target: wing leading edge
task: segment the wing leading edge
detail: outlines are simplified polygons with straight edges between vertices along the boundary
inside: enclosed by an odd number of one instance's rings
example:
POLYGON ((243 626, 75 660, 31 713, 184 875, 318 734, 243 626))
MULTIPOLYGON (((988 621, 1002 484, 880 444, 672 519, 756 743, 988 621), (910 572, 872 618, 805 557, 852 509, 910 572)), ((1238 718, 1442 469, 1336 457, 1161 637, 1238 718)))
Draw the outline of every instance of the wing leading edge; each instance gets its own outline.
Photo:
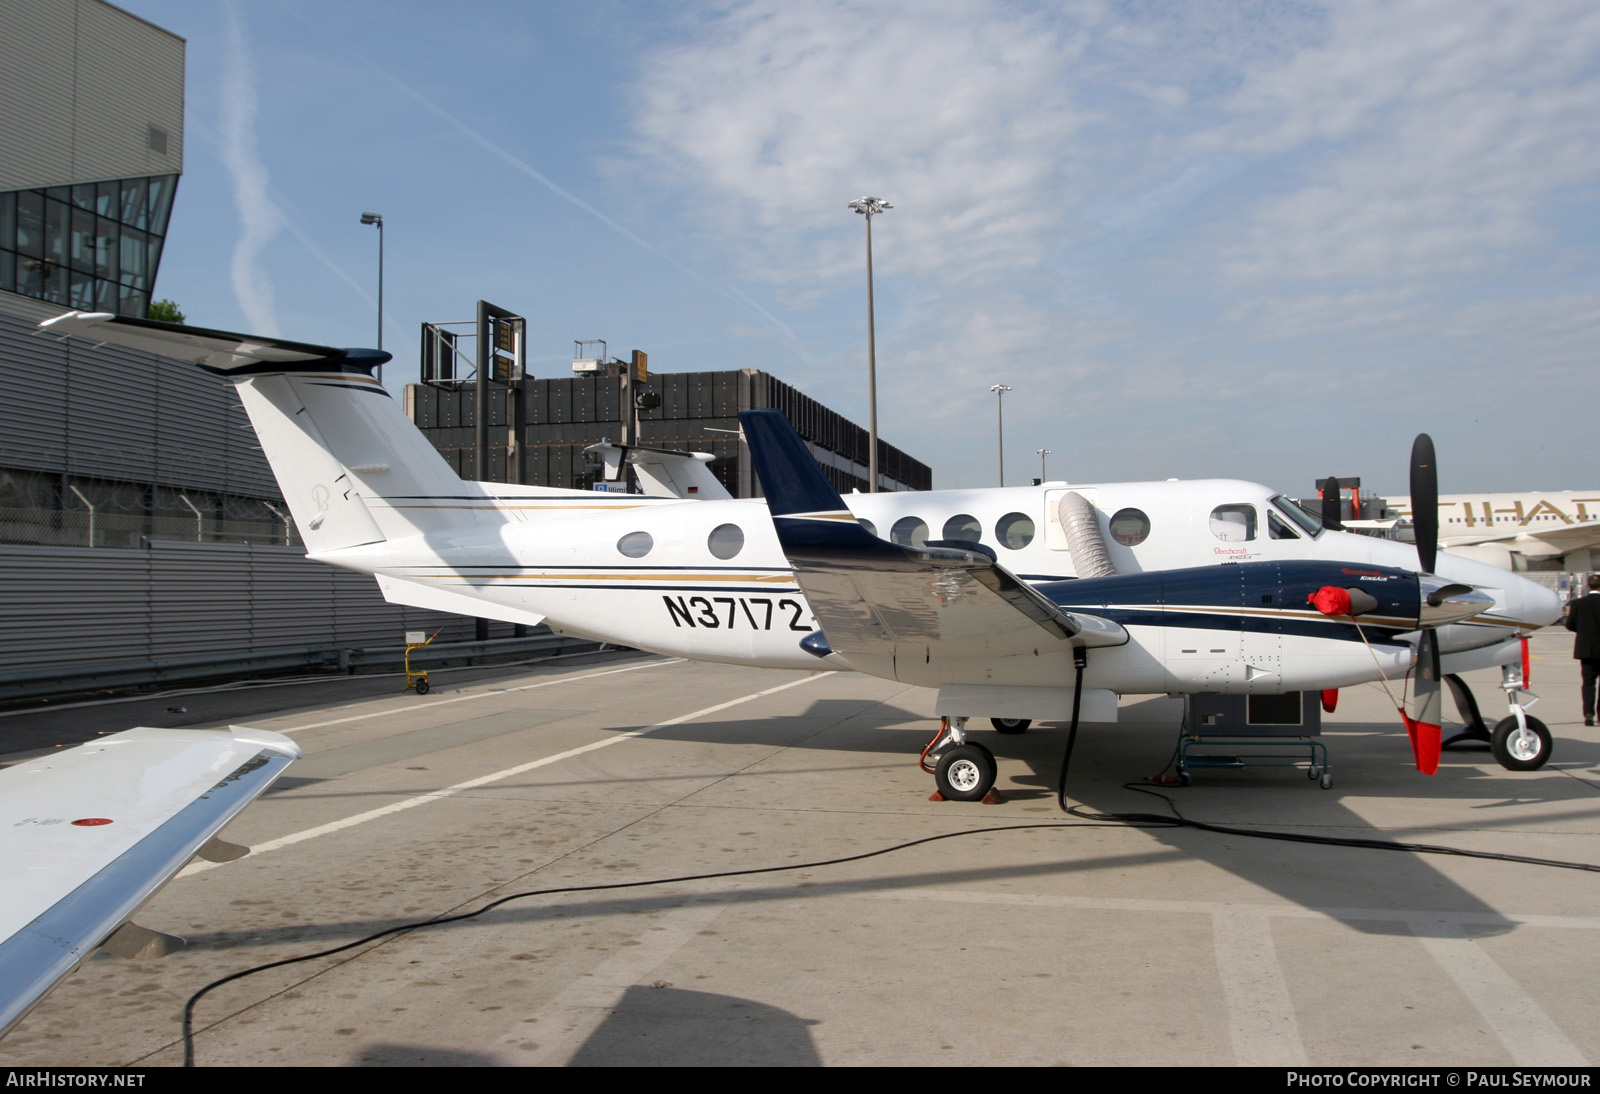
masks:
POLYGON ((5 863, 6 886, 0 898, 0 1036, 10 1029, 47 991, 113 934, 232 818, 270 785, 301 752, 293 740, 274 733, 233 726, 226 730, 134 729, 0 771, 0 862, 5 863))
POLYGON ((784 551, 827 642, 824 648, 812 640, 806 647, 820 653, 904 656, 914 645, 922 657, 987 658, 1023 655, 1042 646, 1109 646, 1127 643, 1128 634, 1119 624, 1098 615, 1064 610, 999 564, 982 544, 930 544, 920 548, 893 544, 868 533, 847 509, 800 438, 778 410, 741 412, 741 423, 784 551))

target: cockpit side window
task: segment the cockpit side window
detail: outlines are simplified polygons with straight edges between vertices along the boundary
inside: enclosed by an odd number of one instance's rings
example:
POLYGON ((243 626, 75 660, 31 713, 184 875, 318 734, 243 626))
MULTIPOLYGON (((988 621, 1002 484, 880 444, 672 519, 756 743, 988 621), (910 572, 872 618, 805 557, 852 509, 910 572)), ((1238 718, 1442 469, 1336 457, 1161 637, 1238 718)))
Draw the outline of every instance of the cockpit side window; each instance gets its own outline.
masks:
POLYGON ((1247 504, 1231 504, 1215 507, 1210 516, 1210 529, 1217 538, 1225 542, 1243 542, 1255 540, 1257 533, 1257 516, 1255 506, 1247 504))
POLYGON ((1271 498, 1271 505, 1306 532, 1308 536, 1314 538, 1323 531, 1324 526, 1319 516, 1283 494, 1271 498))
POLYGON ((1277 513, 1269 510, 1267 515, 1269 532, 1269 538, 1276 540, 1291 540, 1301 538, 1277 513))

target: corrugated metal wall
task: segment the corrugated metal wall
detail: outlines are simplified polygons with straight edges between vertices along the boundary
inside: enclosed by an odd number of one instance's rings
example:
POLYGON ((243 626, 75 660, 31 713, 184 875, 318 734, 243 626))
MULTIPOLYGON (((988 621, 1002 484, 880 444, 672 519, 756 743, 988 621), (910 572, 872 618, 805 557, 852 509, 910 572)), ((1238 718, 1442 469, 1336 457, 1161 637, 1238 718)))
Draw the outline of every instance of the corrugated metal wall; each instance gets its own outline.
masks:
POLYGON ((0 425, 0 466, 269 498, 281 496, 231 383, 191 365, 132 350, 41 336, 31 321, 0 312, 0 425))
MULTIPOLYGON (((268 546, 156 542, 141 550, 0 546, 0 669, 11 672, 28 669, 206 656, 223 659, 266 650, 306 647, 399 646, 405 630, 443 630, 439 642, 473 640, 473 619, 386 604, 372 578, 307 560, 298 549, 268 546)), ((511 637, 511 624, 491 624, 490 638, 511 637)))
MULTIPOLYGON (((443 630, 439 641, 472 641, 475 620, 387 604, 371 578, 307 561, 302 549, 271 544, 205 543, 152 540, 140 549, 73 547, 43 544, 0 545, 0 672, 209 656, 223 661, 274 648, 398 646, 406 629, 443 630)), ((231 383, 189 365, 134 351, 39 336, 32 321, 0 312, 0 467, 55 475, 270 499, 281 507, 277 488, 231 383)), ((512 625, 493 623, 488 637, 511 637, 512 625)))

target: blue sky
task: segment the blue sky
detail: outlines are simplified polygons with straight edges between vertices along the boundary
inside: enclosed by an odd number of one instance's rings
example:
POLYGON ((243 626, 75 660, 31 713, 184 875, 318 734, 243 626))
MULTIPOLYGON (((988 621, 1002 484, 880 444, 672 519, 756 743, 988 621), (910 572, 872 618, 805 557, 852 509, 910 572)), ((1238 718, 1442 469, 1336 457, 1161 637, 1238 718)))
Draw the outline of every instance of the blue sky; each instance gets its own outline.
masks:
POLYGON ((1038 474, 1037 448, 1051 448, 1049 474, 1078 481, 1220 475, 1255 479, 1303 496, 1327 473, 1360 474, 1368 486, 1400 494, 1412 434, 1434 434, 1445 491, 1593 487, 1600 300, 1600 8, 1585 0, 1292 3, 471 3, 124 0, 123 7, 188 39, 186 163, 156 293, 178 300, 192 323, 347 346, 376 341, 376 235, 358 216, 373 209, 386 217, 385 346, 396 353, 389 386, 415 378, 419 323, 470 318, 480 296, 528 316, 532 370, 567 375, 573 339, 605 338, 614 354, 644 348, 655 371, 760 367, 861 422, 866 414, 864 233, 848 201, 874 193, 896 207, 873 222, 881 435, 933 466, 938 487, 994 484, 996 382, 1004 383, 1007 482, 1038 474))

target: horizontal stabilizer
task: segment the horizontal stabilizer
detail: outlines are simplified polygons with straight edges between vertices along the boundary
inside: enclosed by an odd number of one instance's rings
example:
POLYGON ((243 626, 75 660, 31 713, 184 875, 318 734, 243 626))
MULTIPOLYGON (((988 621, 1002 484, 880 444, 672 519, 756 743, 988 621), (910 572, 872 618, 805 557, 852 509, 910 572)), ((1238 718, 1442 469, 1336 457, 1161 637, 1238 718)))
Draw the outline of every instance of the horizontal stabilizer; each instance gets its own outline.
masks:
POLYGON ((606 481, 619 481, 624 463, 633 466, 645 495, 700 500, 730 500, 732 496, 707 466, 717 458, 710 453, 681 451, 647 446, 602 442, 585 448, 586 453, 599 455, 603 459, 606 481))
POLYGON ((74 311, 40 323, 42 330, 153 353, 161 356, 191 362, 217 372, 236 375, 264 372, 323 371, 355 371, 370 375, 373 368, 390 360, 392 355, 380 350, 336 348, 96 312, 74 311))
POLYGON ((468 591, 457 591, 386 575, 377 575, 377 583, 385 599, 392 603, 478 618, 491 618, 516 624, 537 625, 544 621, 543 615, 495 603, 468 591))

